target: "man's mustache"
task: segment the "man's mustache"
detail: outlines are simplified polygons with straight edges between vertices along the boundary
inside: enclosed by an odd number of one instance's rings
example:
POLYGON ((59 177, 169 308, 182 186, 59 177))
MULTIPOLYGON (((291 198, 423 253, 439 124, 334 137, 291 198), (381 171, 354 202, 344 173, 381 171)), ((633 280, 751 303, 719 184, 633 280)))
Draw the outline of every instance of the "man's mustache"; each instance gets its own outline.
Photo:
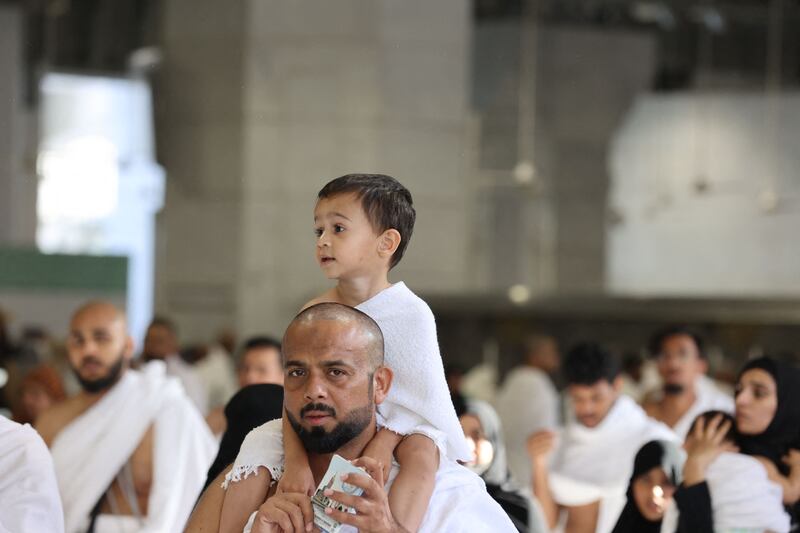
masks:
POLYGON ((301 408, 300 416, 303 417, 310 411, 317 411, 326 413, 335 419, 336 415, 336 411, 331 407, 325 404, 321 403, 312 403, 308 404, 301 408))
POLYGON ((93 356, 86 356, 81 360, 80 367, 83 368, 88 364, 95 364, 97 365, 102 366, 102 363, 99 358, 97 358, 93 356))

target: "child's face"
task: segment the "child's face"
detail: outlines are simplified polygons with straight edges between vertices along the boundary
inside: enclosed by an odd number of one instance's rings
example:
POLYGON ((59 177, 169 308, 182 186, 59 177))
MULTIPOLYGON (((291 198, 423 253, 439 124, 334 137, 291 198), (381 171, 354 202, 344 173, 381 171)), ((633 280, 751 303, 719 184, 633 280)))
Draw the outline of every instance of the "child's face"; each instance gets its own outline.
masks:
POLYGON ((369 274, 386 267, 386 260, 379 255, 380 236, 376 233, 355 193, 345 193, 319 200, 314 211, 314 225, 316 237, 316 258, 326 277, 330 279, 351 278, 369 274))
POLYGON ((640 512, 647 520, 654 521, 661 520, 667 505, 675 492, 675 488, 661 467, 655 467, 635 479, 633 485, 633 494, 635 502, 640 512))

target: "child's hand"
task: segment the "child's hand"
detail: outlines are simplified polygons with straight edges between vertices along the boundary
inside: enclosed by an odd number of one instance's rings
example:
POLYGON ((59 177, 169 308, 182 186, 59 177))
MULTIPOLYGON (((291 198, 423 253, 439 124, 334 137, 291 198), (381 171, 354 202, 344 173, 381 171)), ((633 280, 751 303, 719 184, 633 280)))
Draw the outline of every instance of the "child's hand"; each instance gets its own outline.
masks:
POLYGON ((737 452, 739 448, 724 439, 732 423, 723 420, 722 416, 717 415, 707 422, 702 418, 698 419, 684 444, 687 454, 687 459, 684 465, 684 482, 687 487, 705 481, 705 472, 709 465, 723 452, 737 452))
POLYGON ((528 454, 533 464, 538 465, 546 464, 548 458, 552 452, 555 446, 556 433, 550 430, 542 430, 528 436, 526 443, 528 454))
POLYGON ((800 470, 800 450, 795 449, 791 449, 783 458, 783 462, 789 466, 791 471, 796 471, 800 470))
POLYGON ((390 443, 378 438, 373 438, 367 445, 364 450, 362 456, 371 458, 377 462, 383 473, 382 479, 388 479, 393 457, 394 447, 390 443))
POLYGON ((299 467, 296 465, 291 467, 286 463, 283 474, 278 484, 276 493, 297 493, 304 494, 312 497, 316 488, 314 479, 310 468, 306 465, 299 467))

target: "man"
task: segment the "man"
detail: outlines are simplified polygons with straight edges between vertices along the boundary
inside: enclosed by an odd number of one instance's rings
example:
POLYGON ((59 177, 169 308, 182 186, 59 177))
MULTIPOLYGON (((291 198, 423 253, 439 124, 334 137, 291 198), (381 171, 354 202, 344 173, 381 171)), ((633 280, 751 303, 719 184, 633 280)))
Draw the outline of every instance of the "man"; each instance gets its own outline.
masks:
POLYGON ((646 402, 644 408, 648 415, 668 425, 682 440, 688 434, 694 419, 704 411, 717 410, 733 414, 734 403, 732 398, 718 389, 705 375, 708 367, 704 353, 702 337, 685 327, 677 326, 662 330, 655 335, 651 344, 651 352, 656 359, 659 373, 663 381, 662 395, 658 400, 646 402))
POLYGON ((244 345, 238 368, 238 377, 240 389, 250 385, 263 383, 280 385, 284 384, 284 375, 281 357, 281 343, 275 339, 265 336, 257 336, 249 339, 244 345))
POLYGON ((147 362, 155 360, 161 360, 165 362, 168 375, 177 377, 181 382, 188 395, 197 407, 201 414, 207 415, 209 405, 208 393, 204 384, 193 368, 180 358, 179 351, 179 346, 176 327, 172 321, 163 317, 155 317, 147 328, 143 349, 143 359, 147 362))
POLYGON ((512 370, 506 378, 503 387, 496 400, 497 412, 501 419, 507 451, 509 469, 516 483, 522 487, 528 487, 530 483, 531 462, 527 452, 526 440, 531 434, 544 429, 554 429, 558 426, 559 396, 550 376, 559 368, 560 359, 557 344, 551 336, 533 335, 527 340, 525 358, 523 364, 512 370))
POLYGON ((632 399, 620 393, 622 385, 618 364, 609 352, 596 344, 584 343, 575 347, 567 354, 564 367, 574 419, 558 433, 546 430, 533 434, 528 443, 533 469, 533 490, 541 505, 550 528, 556 527, 560 519, 565 521, 564 531, 571 533, 607 533, 611 531, 625 503, 627 486, 632 472, 634 458, 641 445, 653 439, 676 440, 675 436, 668 427, 648 417, 632 399))
POLYGON ((28 425, 20 425, 0 416, 0 533, 36 532, 63 533, 64 529, 63 513, 51 457, 41 437, 28 425))
MULTIPOLYGON (((284 403, 287 418, 306 450, 315 484, 319 483, 335 453, 364 468, 369 475, 348 476, 347 483, 365 489, 363 496, 350 496, 339 493, 327 494, 334 500, 355 508, 355 515, 333 510, 330 516, 346 525, 342 531, 381 532, 402 531, 389 507, 387 493, 398 471, 397 465, 393 464, 385 487, 383 465, 361 454, 376 433, 376 407, 385 400, 392 381, 392 371, 383 365, 383 336, 377 324, 364 313, 342 304, 324 303, 306 308, 292 321, 284 337, 285 398, 284 403)), ((248 434, 228 480, 232 481, 224 498, 220 531, 240 533, 245 526, 254 533, 305 531, 313 519, 311 502, 308 494, 276 493, 270 482, 280 473, 278 468, 266 469, 276 453, 282 455, 281 423, 279 419, 268 423, 248 434)), ((420 531, 515 531, 509 519, 487 493, 480 478, 452 461, 442 460, 436 476, 434 491, 420 531)))
POLYGON ((43 413, 36 427, 51 449, 64 510, 66 533, 86 532, 93 524, 95 533, 126 531, 178 531, 185 523, 204 480, 204 475, 213 457, 215 444, 201 417, 186 395, 178 380, 167 376, 162 362, 153 362, 136 371, 129 368, 133 352, 133 341, 128 334, 125 315, 109 302, 89 302, 77 310, 71 320, 67 347, 69 363, 83 389, 79 394, 43 413))
MULTIPOLYGON (((270 384, 282 386, 284 378, 280 352, 281 348, 280 342, 270 337, 264 336, 256 336, 247 340, 243 346, 237 373, 239 386, 242 390, 248 386, 258 384, 270 384)), ((227 423, 223 408, 219 407, 212 410, 206 418, 207 422, 214 435, 222 435, 226 429, 227 423)))

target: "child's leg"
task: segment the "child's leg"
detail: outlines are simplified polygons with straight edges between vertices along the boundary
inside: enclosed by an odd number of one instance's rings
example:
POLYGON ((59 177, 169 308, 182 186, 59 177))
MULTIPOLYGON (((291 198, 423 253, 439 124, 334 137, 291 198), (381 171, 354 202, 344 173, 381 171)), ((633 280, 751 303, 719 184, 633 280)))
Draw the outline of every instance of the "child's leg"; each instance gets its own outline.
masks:
POLYGON ((395 455, 400 466, 399 472, 395 479, 388 496, 389 503, 394 519, 407 530, 412 533, 418 530, 427 510, 434 487, 436 474, 439 464, 439 450, 435 443, 426 436, 419 434, 413 434, 406 437, 396 448, 395 455))

